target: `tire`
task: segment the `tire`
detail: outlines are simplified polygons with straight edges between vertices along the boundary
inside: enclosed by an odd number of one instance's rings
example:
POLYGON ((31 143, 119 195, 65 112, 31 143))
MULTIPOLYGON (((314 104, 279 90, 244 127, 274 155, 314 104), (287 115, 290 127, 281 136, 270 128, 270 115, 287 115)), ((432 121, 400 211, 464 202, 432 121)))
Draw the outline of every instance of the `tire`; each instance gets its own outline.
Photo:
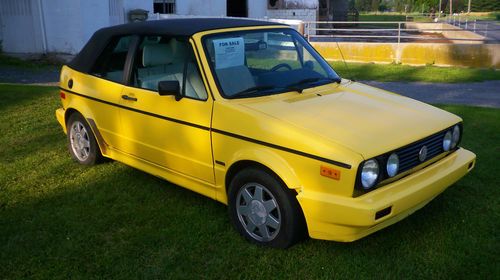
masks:
POLYGON ((277 248, 286 248, 296 243, 304 238, 307 231, 306 224, 300 206, 297 201, 294 192, 286 187, 278 178, 261 169, 255 168, 248 168, 237 173, 231 181, 229 188, 229 201, 228 210, 231 221, 238 232, 249 241, 256 244, 277 248))
POLYGON ((103 158, 92 130, 86 121, 81 114, 77 113, 73 113, 69 118, 67 124, 68 132, 67 130, 68 148, 70 153, 73 159, 79 163, 85 165, 93 165, 101 161, 103 158))

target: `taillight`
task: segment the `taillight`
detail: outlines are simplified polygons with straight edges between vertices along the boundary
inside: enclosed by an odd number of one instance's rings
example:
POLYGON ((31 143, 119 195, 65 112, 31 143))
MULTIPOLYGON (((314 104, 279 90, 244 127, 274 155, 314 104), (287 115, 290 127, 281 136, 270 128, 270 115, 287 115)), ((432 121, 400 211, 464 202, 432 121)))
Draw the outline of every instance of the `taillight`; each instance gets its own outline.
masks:
POLYGON ((66 97, 65 93, 62 91, 60 91, 60 97, 61 99, 65 99, 66 97))

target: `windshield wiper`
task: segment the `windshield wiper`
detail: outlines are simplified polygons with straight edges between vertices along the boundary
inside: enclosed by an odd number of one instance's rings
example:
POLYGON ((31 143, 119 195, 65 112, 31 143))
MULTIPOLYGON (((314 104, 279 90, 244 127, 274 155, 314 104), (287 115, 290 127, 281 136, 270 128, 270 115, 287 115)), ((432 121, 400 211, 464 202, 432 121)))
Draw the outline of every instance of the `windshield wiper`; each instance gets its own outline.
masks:
POLYGON ((236 93, 228 97, 232 98, 241 97, 245 97, 253 95, 256 93, 263 91, 268 90, 275 88, 274 86, 268 85, 264 85, 260 86, 256 86, 248 88, 242 91, 236 93))
POLYGON ((329 83, 334 82, 339 83, 341 82, 340 78, 330 78, 320 77, 316 77, 314 78, 308 78, 301 80, 298 82, 290 84, 286 86, 286 89, 296 91, 300 93, 306 88, 304 87, 300 87, 303 85, 309 84, 321 81, 328 81, 329 83))

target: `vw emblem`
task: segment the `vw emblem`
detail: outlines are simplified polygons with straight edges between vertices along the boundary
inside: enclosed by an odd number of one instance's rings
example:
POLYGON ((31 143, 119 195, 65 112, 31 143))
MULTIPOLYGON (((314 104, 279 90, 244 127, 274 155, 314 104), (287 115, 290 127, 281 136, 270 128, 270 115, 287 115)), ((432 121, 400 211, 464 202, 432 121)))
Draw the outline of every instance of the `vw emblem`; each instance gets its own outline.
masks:
POLYGON ((428 150, 426 146, 424 145, 420 150, 418 154, 418 157, 420 161, 421 162, 425 161, 425 158, 426 160, 428 150))

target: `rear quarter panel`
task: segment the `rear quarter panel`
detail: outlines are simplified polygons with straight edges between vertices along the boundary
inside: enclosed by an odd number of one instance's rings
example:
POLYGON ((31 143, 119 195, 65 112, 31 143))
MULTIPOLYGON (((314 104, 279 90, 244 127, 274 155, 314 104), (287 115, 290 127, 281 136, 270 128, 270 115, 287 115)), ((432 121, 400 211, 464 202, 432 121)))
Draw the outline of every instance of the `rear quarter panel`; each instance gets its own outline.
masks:
POLYGON ((72 69, 67 66, 62 67, 60 81, 60 86, 62 90, 66 95, 63 105, 66 112, 75 110, 82 114, 87 119, 93 119, 106 144, 115 146, 120 137, 118 134, 120 130, 119 112, 119 108, 110 104, 118 104, 123 87, 121 84, 99 78, 85 73, 81 73, 72 69), (70 89, 67 83, 71 80, 73 84, 70 89))

